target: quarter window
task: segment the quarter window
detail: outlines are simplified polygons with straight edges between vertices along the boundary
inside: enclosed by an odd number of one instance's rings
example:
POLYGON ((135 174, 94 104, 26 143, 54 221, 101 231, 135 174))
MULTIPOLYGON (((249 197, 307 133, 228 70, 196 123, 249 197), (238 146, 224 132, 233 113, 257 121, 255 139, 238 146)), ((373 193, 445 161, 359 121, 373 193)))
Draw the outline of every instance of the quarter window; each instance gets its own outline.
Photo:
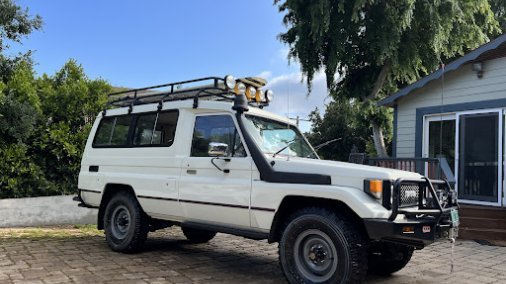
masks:
POLYGON ((171 111, 169 112, 165 112, 141 115, 138 118, 134 133, 133 142, 134 146, 145 146, 149 145, 153 146, 157 145, 164 146, 168 146, 173 145, 178 117, 178 111, 171 111))
POLYGON ((212 157, 216 156, 235 157, 245 157, 246 153, 232 118, 228 115, 211 115, 209 116, 200 116, 196 117, 194 132, 192 142, 192 146, 191 155, 195 157, 212 157))
POLYGON ((99 146, 122 146, 128 144, 128 133, 131 120, 131 116, 120 116, 116 117, 109 117, 102 119, 100 124, 96 135, 93 144, 99 146))

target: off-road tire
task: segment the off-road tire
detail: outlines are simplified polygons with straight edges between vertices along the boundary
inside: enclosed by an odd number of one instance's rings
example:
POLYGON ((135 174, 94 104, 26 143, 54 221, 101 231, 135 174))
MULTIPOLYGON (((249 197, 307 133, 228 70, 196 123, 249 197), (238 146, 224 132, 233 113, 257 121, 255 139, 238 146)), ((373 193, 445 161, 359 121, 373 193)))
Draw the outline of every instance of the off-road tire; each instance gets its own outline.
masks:
POLYGON ((182 229, 183 233, 188 240, 192 243, 196 244, 201 243, 206 243, 215 237, 216 233, 217 232, 210 231, 191 228, 186 227, 182 227, 182 229))
POLYGON ((343 216, 327 209, 310 207, 297 211, 289 218, 283 231, 279 245, 279 259, 281 268, 288 282, 293 283, 360 283, 364 280, 367 270, 367 257, 364 236, 356 227, 343 216))
POLYGON ((386 276, 398 271, 402 269, 407 265, 411 258, 413 253, 413 247, 410 247, 396 244, 379 242, 374 244, 370 245, 368 249, 368 273, 373 274, 386 276))
POLYGON ((131 194, 127 192, 119 192, 111 198, 106 207, 104 217, 104 227, 107 244, 114 251, 126 253, 130 253, 137 252, 143 245, 147 238, 149 227, 148 217, 144 212, 135 197, 131 194))

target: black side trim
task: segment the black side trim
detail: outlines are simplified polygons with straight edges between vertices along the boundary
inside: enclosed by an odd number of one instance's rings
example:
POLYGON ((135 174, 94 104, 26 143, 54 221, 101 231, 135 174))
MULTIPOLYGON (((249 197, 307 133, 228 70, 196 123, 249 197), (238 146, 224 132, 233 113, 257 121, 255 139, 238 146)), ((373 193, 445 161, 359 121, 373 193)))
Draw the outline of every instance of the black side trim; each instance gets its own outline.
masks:
POLYGON ((180 224, 181 226, 198 229, 218 232, 240 236, 247 238, 258 240, 267 239, 269 235, 269 233, 250 230, 227 227, 216 225, 205 224, 189 221, 191 222, 184 222, 180 224))
POLYGON ((239 205, 228 204, 218 203, 207 202, 190 200, 186 200, 180 199, 179 202, 198 204, 205 205, 209 205, 227 207, 245 209, 249 209, 249 206, 239 205))
POLYGON ((178 201, 178 200, 174 198, 170 198, 158 197, 150 196, 138 195, 137 198, 152 199, 156 200, 173 201, 178 201))
MULTIPOLYGON (((207 202, 202 201, 186 200, 179 200, 179 202, 189 203, 196 204, 205 205, 218 206, 234 208, 245 209, 250 209, 249 207, 250 206, 219 203, 207 202)), ((158 197, 150 196, 138 195, 137 198, 152 199, 156 200, 173 201, 178 201, 178 200, 174 198, 170 198, 158 197)), ((264 211, 271 212, 275 212, 275 209, 259 207, 252 207, 251 206, 251 210, 264 211)))
POLYGON ((89 172, 98 172, 99 170, 99 166, 94 165, 90 165, 92 166, 89 166, 89 172))
POLYGON ((81 192, 85 192, 94 193, 100 194, 102 192, 98 190, 83 189, 80 189, 81 192))
POLYGON ((251 210, 264 211, 270 212, 274 212, 277 210, 269 208, 255 207, 251 207, 251 210))
POLYGON ((283 172, 275 171, 269 163, 250 135, 245 128, 243 121, 243 117, 241 113, 237 111, 236 115, 237 121, 254 162, 260 173, 260 179, 267 182, 280 183, 314 184, 323 185, 331 185, 331 177, 327 175, 313 174, 290 172, 283 172))

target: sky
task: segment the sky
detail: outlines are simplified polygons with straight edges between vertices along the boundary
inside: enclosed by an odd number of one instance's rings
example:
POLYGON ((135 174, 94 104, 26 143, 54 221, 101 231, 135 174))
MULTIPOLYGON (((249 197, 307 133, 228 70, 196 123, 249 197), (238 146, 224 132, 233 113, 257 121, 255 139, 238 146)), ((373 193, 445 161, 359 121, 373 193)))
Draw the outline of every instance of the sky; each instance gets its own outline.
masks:
MULTIPOLYGON (((50 1, 16 0, 17 5, 28 8, 30 14, 39 14, 43 20, 42 31, 35 31, 22 41, 22 45, 12 45, 8 53, 14 54, 32 49, 37 74, 53 74, 62 67, 65 62, 71 58, 81 64, 89 78, 103 78, 114 86, 129 87, 141 87, 210 76, 223 76, 230 74, 239 77, 260 75, 269 81, 268 87, 274 91, 275 97, 268 110, 284 116, 305 118, 316 106, 323 112, 324 104, 328 102, 324 74, 317 73, 313 82, 313 91, 308 97, 306 85, 302 83, 299 63, 287 59, 288 47, 278 40, 277 35, 287 29, 282 22, 283 15, 271 0, 224 0, 206 1, 202 0, 168 1, 156 0, 142 1, 54 0, 50 1)), ((311 125, 301 121, 302 131, 308 131, 311 125)))

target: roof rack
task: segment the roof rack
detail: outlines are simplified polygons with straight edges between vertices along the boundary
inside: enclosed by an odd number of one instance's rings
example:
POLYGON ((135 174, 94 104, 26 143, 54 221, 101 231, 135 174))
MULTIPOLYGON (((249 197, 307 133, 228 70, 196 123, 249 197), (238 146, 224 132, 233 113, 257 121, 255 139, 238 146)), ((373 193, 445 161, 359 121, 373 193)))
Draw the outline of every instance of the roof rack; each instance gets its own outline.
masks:
POLYGON ((198 107, 198 98, 213 96, 223 100, 233 100, 235 94, 232 89, 228 88, 225 83, 225 79, 217 77, 206 77, 197 79, 177 82, 141 88, 125 90, 108 94, 108 101, 107 106, 124 107, 129 106, 140 105, 159 102, 161 108, 161 104, 166 101, 185 100, 193 97, 197 105, 193 106, 198 107), (199 86, 189 87, 189 85, 197 83, 205 83, 208 82, 208 84, 200 84, 199 86), (166 90, 156 91, 156 89, 164 88, 166 90))
MULTIPOLYGON (((194 99, 193 107, 197 109, 199 98, 206 98, 211 100, 226 101, 233 101, 238 93, 245 93, 248 98, 248 105, 262 107, 268 104, 267 96, 259 89, 265 85, 266 81, 262 78, 250 77, 237 79, 229 75, 223 78, 219 77, 207 77, 196 79, 146 87, 121 91, 108 94, 108 102, 106 107, 129 107, 129 113, 133 110, 133 106, 138 105, 149 104, 158 102, 158 110, 161 110, 163 103, 167 101, 172 101, 194 99), (262 94, 264 101, 260 101, 260 97, 255 97, 257 90, 262 94)), ((273 93, 269 91, 270 96, 273 93)), ((106 109, 104 109, 104 116, 106 109)))

